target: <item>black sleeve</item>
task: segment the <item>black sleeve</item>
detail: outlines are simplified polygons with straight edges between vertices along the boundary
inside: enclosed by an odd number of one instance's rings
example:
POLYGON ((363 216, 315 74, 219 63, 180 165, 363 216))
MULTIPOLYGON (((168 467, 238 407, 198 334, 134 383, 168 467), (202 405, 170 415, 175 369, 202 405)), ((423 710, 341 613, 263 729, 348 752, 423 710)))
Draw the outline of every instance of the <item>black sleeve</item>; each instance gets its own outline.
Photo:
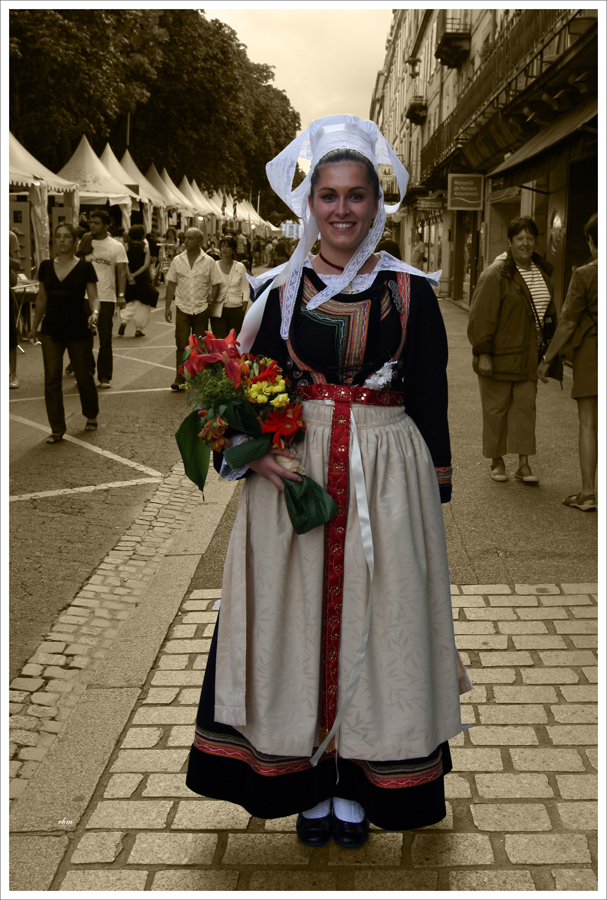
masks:
POLYGON ((436 296, 425 278, 412 275, 410 305, 404 354, 403 376, 406 412, 415 422, 428 446, 436 469, 442 503, 448 502, 451 498, 451 454, 448 421, 448 392, 447 375, 448 347, 446 331, 436 296))
POLYGON ((45 258, 40 264, 38 271, 38 282, 44 283, 45 278, 50 260, 45 258))
POLYGON ((85 261, 86 269, 85 275, 86 283, 97 283, 98 279, 94 265, 90 262, 85 261))

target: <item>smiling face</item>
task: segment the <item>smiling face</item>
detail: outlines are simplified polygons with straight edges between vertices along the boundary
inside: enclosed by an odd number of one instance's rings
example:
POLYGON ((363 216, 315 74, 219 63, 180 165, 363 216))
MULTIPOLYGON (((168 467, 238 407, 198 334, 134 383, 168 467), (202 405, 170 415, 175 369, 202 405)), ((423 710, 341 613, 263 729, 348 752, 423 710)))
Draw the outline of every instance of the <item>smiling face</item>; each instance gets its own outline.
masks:
POLYGON ((349 259, 368 234, 373 219, 377 212, 378 203, 364 166, 357 162, 344 161, 339 163, 322 165, 313 196, 309 198, 310 208, 317 222, 321 237, 321 250, 332 262, 341 263, 349 259))
POLYGON ((516 264, 526 267, 529 266, 535 248, 536 240, 535 236, 527 229, 523 229, 511 238, 510 247, 512 255, 516 264))

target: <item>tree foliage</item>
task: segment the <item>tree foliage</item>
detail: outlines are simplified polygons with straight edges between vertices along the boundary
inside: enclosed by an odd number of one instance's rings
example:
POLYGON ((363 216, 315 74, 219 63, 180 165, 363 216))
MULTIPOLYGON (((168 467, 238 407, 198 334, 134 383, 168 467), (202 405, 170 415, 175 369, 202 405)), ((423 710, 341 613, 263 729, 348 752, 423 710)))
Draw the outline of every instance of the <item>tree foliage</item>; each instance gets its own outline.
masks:
POLYGON ((130 113, 130 151, 144 173, 153 161, 160 170, 165 165, 176 184, 184 174, 208 189, 225 188, 241 197, 262 195, 262 215, 272 212, 287 216, 288 210, 271 191, 265 173, 265 164, 295 137, 301 123, 285 92, 273 86, 273 67, 252 62, 236 33, 222 22, 208 19, 202 11, 173 8, 161 10, 125 9, 101 10, 11 10, 10 15, 10 127, 17 138, 47 166, 57 172, 67 161, 84 132, 99 154, 108 139, 119 158, 126 147, 127 117, 130 113))

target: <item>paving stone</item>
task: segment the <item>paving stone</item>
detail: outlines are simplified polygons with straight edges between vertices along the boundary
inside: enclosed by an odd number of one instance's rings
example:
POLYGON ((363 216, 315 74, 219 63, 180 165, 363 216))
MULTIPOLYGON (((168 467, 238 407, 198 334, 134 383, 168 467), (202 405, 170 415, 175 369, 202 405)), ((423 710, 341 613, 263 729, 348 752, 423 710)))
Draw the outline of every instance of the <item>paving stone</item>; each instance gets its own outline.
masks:
POLYGON ((529 584, 515 584, 515 592, 518 594, 561 594, 558 585, 551 583, 545 584, 537 584, 533 585, 529 584))
POLYGON ((9 727, 12 729, 22 729, 28 731, 37 731, 39 727, 39 723, 35 718, 25 715, 12 715, 9 719, 9 727))
POLYGON ((598 667, 594 666, 595 667, 582 667, 582 671, 590 684, 598 684, 598 667))
POLYGON ((413 865, 426 868, 433 867, 472 865, 493 865, 494 861, 493 851, 489 837, 485 835, 463 834, 417 834, 414 838, 411 853, 413 865))
POLYGON ((71 864, 79 864, 113 862, 121 851, 124 836, 124 832, 100 832, 92 834, 85 834, 80 840, 70 860, 71 864))
POLYGON ((581 891, 594 892, 598 891, 598 883, 596 874, 591 869, 553 869, 552 873, 555 879, 555 890, 563 892, 570 891, 583 892, 581 891))
POLYGON ((598 743, 598 731, 596 726, 592 725, 559 725, 557 726, 547 726, 547 730, 552 743, 556 745, 577 744, 583 745, 588 744, 592 745, 598 743))
POLYGON ((531 666, 535 665, 532 658, 528 651, 495 652, 485 651, 480 651, 481 667, 531 666))
POLYGON ((197 589, 191 592, 188 600, 216 599, 221 597, 221 588, 209 588, 207 589, 197 589))
MULTIPOLYGON (((196 657, 193 663, 192 670, 205 670, 206 668, 208 657, 207 655, 201 655, 196 657)), ((460 657, 461 655, 463 660, 463 657, 461 653, 460 657)), ((465 659, 464 662, 465 665, 465 659)))
POLYGON ((486 607, 486 603, 483 597, 479 595, 461 595, 459 596, 451 596, 451 604, 453 608, 482 607, 486 607))
POLYGON ((510 586, 503 584, 494 584, 490 585, 461 585, 461 588, 464 594, 511 594, 512 592, 510 586))
POLYGON ((37 652, 42 653, 57 654, 61 654, 65 647, 65 643, 61 643, 53 641, 43 641, 39 646, 37 652))
POLYGON ((567 646, 562 637, 548 634, 550 635, 514 635, 512 639, 517 650, 546 649, 567 649, 567 646))
POLYGON ((297 815, 292 815, 288 816, 265 820, 265 831, 270 832, 296 832, 296 825, 297 815))
POLYGON ((475 685, 484 683, 493 684, 505 683, 506 684, 516 681, 516 670, 512 668, 491 668, 487 670, 479 669, 474 669, 473 672, 475 685))
POLYGON ((194 638, 196 634, 197 626, 196 624, 181 624, 179 625, 174 625, 171 630, 170 634, 170 638, 174 639, 177 638, 194 638))
POLYGON ((556 597, 542 598, 541 602, 545 605, 555 606, 559 605, 572 607, 577 606, 586 606, 593 605, 590 596, 583 594, 579 594, 575 595, 563 595, 556 597))
POLYGON ((523 670, 521 674, 524 683, 529 685, 536 684, 557 684, 559 685, 569 683, 577 684, 579 680, 579 675, 569 668, 549 667, 523 670))
POLYGON ((148 778, 142 794, 145 797, 173 797, 178 798, 182 797, 192 799, 198 796, 187 787, 185 782, 185 778, 183 774, 150 774, 148 778))
POLYGON ((217 613, 210 611, 198 611, 196 612, 190 612, 183 616, 183 625, 215 623, 217 619, 217 613))
POLYGON ((62 891, 84 892, 89 891, 97 891, 105 893, 116 891, 143 891, 147 880, 147 872, 143 870, 133 871, 123 871, 108 869, 97 869, 93 870, 70 870, 60 885, 62 891))
POLYGON ((597 593, 599 588, 597 582, 593 583, 562 583, 561 586, 562 591, 566 594, 571 593, 597 593))
POLYGON ((21 712, 26 708, 24 704, 11 702, 9 700, 8 707, 9 715, 19 714, 21 712))
POLYGON ((151 829, 164 828, 172 804, 171 800, 147 800, 143 801, 123 800, 103 800, 98 803, 91 817, 86 825, 86 829, 151 829))
MULTIPOLYGON (((10 684, 10 688, 16 691, 25 692, 23 697, 19 698, 25 700, 27 693, 37 691, 44 686, 44 680, 40 678, 27 678, 19 677, 14 679, 10 684)), ((11 698, 12 699, 16 699, 18 698, 11 698)))
POLYGON ((574 749, 543 749, 510 749, 509 752, 515 769, 525 771, 556 772, 568 772, 583 771, 585 767, 578 751, 574 749))
POLYGON ((499 746, 522 745, 538 745, 538 739, 533 727, 527 726, 484 726, 480 725, 471 730, 469 734, 472 744, 479 746, 484 746, 495 745, 499 746))
MULTIPOLYGON (((417 871, 407 871, 400 869, 389 869, 383 870, 371 870, 355 871, 355 890, 367 893, 372 891, 385 892, 391 891, 406 892, 418 892, 435 891, 438 879, 438 873, 434 871, 427 872, 417 871)), ((298 890, 295 880, 293 890, 298 890)))
POLYGON ((503 768, 502 758, 499 749, 463 749, 455 748, 451 753, 454 771, 485 771, 500 772, 503 768))
MULTIPOLYGON (((9 701, 13 701, 17 703, 21 703, 29 698, 30 691, 21 691, 9 690, 9 701)), ((37 666, 34 668, 38 668, 42 669, 42 667, 37 666)))
POLYGON ((567 704, 563 705, 552 706, 551 709, 555 720, 560 723, 580 724, 585 723, 598 723, 598 707, 593 704, 567 704))
POLYGON ((508 637, 499 635, 472 635, 456 634, 455 639, 456 645, 458 649, 470 649, 475 650, 479 649, 500 650, 506 650, 508 646, 508 637))
POLYGON ((461 696, 464 698, 466 703, 485 703, 487 699, 487 689, 482 686, 475 686, 472 690, 461 696))
POLYGON ((141 782, 144 776, 140 774, 116 774, 111 776, 103 796, 108 799, 123 798, 129 798, 135 791, 141 782))
POLYGON ((560 688, 562 694, 566 701, 573 703, 588 702, 594 703, 598 702, 598 690, 596 685, 577 685, 575 686, 564 686, 560 688))
POLYGON ((537 597, 533 595, 527 596, 489 596, 489 602, 492 607, 537 607, 539 604, 537 597))
POLYGON ((159 727, 136 727, 128 730, 120 746, 124 749, 145 748, 153 748, 160 740, 164 731, 159 727))
POLYGON ((523 834, 519 835, 505 834, 505 850, 511 863, 522 865, 545 865, 553 863, 590 863, 591 859, 586 837, 582 835, 564 834, 541 835, 537 834, 523 834))
POLYGON ((47 685, 47 691, 62 694, 66 694, 72 692, 75 686, 72 681, 64 679, 50 680, 47 685))
POLYGON ((466 619, 471 620, 516 620, 516 614, 511 608, 487 608, 489 607, 480 608, 480 607, 465 608, 466 619))
POLYGON ((180 772, 183 765, 188 755, 188 749, 156 750, 126 750, 120 750, 116 759, 111 768, 110 772, 135 772, 139 773, 150 772, 180 772))
POLYGON ((346 865, 367 866, 397 866, 401 863, 403 839, 402 834, 371 833, 369 840, 364 846, 354 853, 349 850, 344 849, 332 843, 329 852, 329 865, 342 866, 346 865))
POLYGON ((49 666, 44 669, 44 673, 45 678, 72 680, 78 674, 71 670, 65 669, 58 666, 49 666))
POLYGON ((454 622, 454 634, 479 634, 492 635, 496 633, 496 625, 492 622, 486 622, 479 621, 475 622, 454 622))
POLYGON ((189 724, 188 726, 175 726, 170 729, 167 744, 168 747, 189 747, 192 745, 194 737, 194 728, 189 724))
POLYGON ((170 704, 176 697, 178 693, 178 688, 153 688, 155 687, 149 689, 147 695, 143 701, 144 704, 170 704))
POLYGON ((449 890, 463 893, 476 891, 489 892, 526 892, 535 891, 535 887, 531 873, 527 870, 479 870, 475 871, 449 871, 449 890))
POLYGON ((16 777, 20 770, 23 768, 24 764, 23 762, 16 760, 10 760, 9 763, 9 778, 13 778, 16 777))
POLYGON ((179 693, 177 700, 178 703, 184 705, 198 705, 200 698, 201 689, 199 685, 198 687, 186 689, 182 689, 179 693))
POLYGON ((28 784, 28 780, 17 778, 11 780, 9 784, 9 799, 18 799, 23 793, 28 784))
POLYGON ((10 741, 19 746, 28 746, 32 747, 38 745, 38 733, 32 730, 15 729, 10 729, 10 741))
POLYGON ((505 773, 499 774, 485 775, 481 774, 474 776, 478 792, 481 796, 489 799, 552 798, 554 793, 545 774, 526 774, 518 775, 505 773))
POLYGON ((552 826, 544 804, 524 804, 520 803, 515 806, 511 804, 484 804, 471 804, 470 809, 475 825, 479 830, 492 832, 521 831, 527 832, 552 831, 552 826))
POLYGON ((273 891, 282 893, 288 891, 325 892, 335 892, 337 888, 337 874, 328 872, 285 871, 265 872, 261 871, 251 874, 249 886, 250 891, 268 892, 273 891))
POLYGON ((562 799, 580 800, 584 799, 593 800, 598 799, 598 781, 597 776, 591 775, 571 775, 557 774, 556 779, 562 799))
POLYGON ((203 653, 208 653, 210 649, 211 641, 206 639, 199 640, 171 640, 167 641, 163 649, 163 653, 176 654, 203 653))
POLYGON ((520 635, 543 634, 548 634, 548 629, 544 622, 540 621, 525 622, 517 621, 515 622, 497 622, 499 633, 510 635, 520 635))
POLYGON ((545 708, 541 705, 498 705, 490 704, 479 707, 480 720, 482 725, 525 725, 546 724, 548 720, 545 708))
MULTIPOLYGON (((151 890, 158 892, 169 891, 192 892, 208 892, 212 891, 235 892, 239 876, 238 872, 219 870, 201 869, 197 871, 189 870, 167 870, 159 872, 155 875, 152 884, 151 890)), ((305 878, 306 874, 298 873, 289 873, 305 878)))
POLYGON ((571 614, 576 618, 583 619, 594 619, 598 618, 598 608, 593 606, 594 607, 572 607, 570 610, 571 614))
POLYGON ((19 751, 19 759, 31 761, 42 761, 46 753, 48 748, 39 745, 35 747, 29 746, 25 747, 19 751))
POLYGON ((570 639, 576 648, 581 649, 598 649, 598 635, 572 635, 570 639))
POLYGON ((517 609, 518 616, 522 620, 541 620, 568 619, 568 612, 562 607, 553 607, 541 607, 536 609, 532 608, 521 608, 517 609))
POLYGON ((598 804, 594 801, 577 801, 579 802, 558 803, 557 807, 562 824, 567 829, 573 831, 595 831, 598 827, 598 804))
POLYGON ((51 719, 56 717, 58 713, 58 707, 54 706, 46 707, 31 704, 25 707, 28 716, 30 716, 42 719, 51 719))
POLYGON ((196 717, 196 710, 190 707, 142 707, 136 711, 133 721, 133 725, 163 725, 194 724, 196 717))
POLYGON ((496 703, 531 703, 535 704, 542 703, 555 703, 558 699, 554 688, 550 686, 498 686, 494 686, 494 695, 496 703))
POLYGON ((174 830, 223 830, 246 829, 250 820, 250 814, 238 805, 225 801, 197 799, 179 802, 177 812, 172 825, 174 830))
POLYGON ((181 656, 164 656, 159 659, 158 664, 159 669, 164 670, 181 670, 185 669, 189 662, 189 658, 186 654, 181 656))
POLYGON ((156 671, 152 679, 153 686, 197 686, 199 695, 202 684, 202 678, 199 672, 189 671, 156 671))
POLYGON ((137 834, 133 847, 127 861, 128 864, 200 865, 208 865, 212 862, 218 839, 217 835, 189 833, 174 834, 137 834))
POLYGON ((447 800, 466 798, 471 798, 471 788, 469 782, 463 777, 452 772, 447 775, 444 780, 445 796, 447 800))
POLYGON ((542 661, 545 666, 579 666, 592 665, 596 663, 596 659, 591 651, 546 651, 539 654, 542 661))
POLYGON ((296 835, 266 834, 229 834, 227 846, 222 861, 222 865, 253 865, 259 868, 264 866, 283 865, 307 865, 313 849, 300 843, 296 835))

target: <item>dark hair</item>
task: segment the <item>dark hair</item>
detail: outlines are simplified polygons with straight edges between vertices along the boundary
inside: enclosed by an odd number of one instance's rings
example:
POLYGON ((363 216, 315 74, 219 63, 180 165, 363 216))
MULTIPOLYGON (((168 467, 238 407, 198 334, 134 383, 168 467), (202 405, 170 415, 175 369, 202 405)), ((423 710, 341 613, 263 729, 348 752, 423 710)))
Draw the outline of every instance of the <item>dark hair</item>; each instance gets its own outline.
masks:
POLYGON ((109 226, 111 222, 111 218, 107 210, 98 208, 93 210, 88 219, 97 218, 101 219, 103 223, 107 226, 109 226))
POLYGON ((515 236, 525 230, 529 232, 537 239, 539 232, 537 225, 531 217, 525 216, 512 219, 508 225, 507 234, 508 240, 510 240, 515 236))
POLYGON ((71 223, 67 221, 63 221, 58 224, 55 228, 53 234, 55 240, 57 233, 60 228, 65 228, 69 231, 73 238, 75 243, 77 244, 82 236, 79 233, 79 229, 71 223))
POLYGON ((598 213, 594 213, 588 221, 584 226, 584 234, 587 238, 591 237, 594 243, 598 248, 598 213))
POLYGON ((310 196, 313 197, 322 166, 344 162, 355 162, 363 165, 366 171, 367 178, 373 190, 374 198, 378 200, 380 193, 380 185, 378 176, 373 165, 369 159, 359 152, 355 150, 347 148, 338 148, 327 153, 320 159, 312 173, 310 189, 310 196))
POLYGON ((220 247, 224 244, 228 245, 232 249, 234 253, 236 253, 237 247, 236 241, 233 237, 228 235, 221 238, 219 245, 220 247))
POLYGON ((129 228, 128 234, 129 240, 135 241, 142 242, 145 236, 145 227, 141 224, 135 224, 129 228))

